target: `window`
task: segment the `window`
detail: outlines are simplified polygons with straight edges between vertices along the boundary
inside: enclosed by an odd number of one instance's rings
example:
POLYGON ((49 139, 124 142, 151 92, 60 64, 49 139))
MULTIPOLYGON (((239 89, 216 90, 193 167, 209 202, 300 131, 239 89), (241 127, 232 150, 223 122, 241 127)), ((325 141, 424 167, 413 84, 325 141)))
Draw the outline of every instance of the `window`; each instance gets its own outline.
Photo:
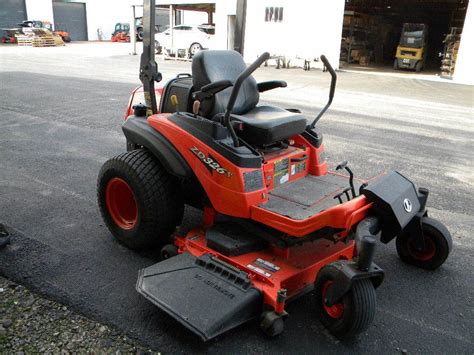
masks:
POLYGON ((265 22, 282 22, 283 20, 283 7, 266 7, 265 10, 265 22))
POLYGON ((174 30, 183 31, 191 31, 192 29, 192 27, 190 26, 178 26, 174 27, 174 30))
POLYGON ((201 30, 200 31, 210 35, 214 35, 215 33, 215 29, 214 27, 206 26, 201 26, 197 28, 199 29, 197 30, 201 30))

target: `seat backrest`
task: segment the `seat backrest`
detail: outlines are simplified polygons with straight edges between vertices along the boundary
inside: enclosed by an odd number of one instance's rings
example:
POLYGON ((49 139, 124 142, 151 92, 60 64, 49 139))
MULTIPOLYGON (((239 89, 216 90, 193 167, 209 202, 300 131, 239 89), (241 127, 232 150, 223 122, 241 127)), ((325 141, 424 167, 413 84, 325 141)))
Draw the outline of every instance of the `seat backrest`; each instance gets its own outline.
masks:
MULTIPOLYGON (((193 57, 192 66, 193 85, 195 91, 199 91, 204 85, 221 80, 229 80, 234 82, 238 77, 247 67, 243 60, 242 56, 237 52, 232 50, 201 50, 193 57)), ((259 99, 259 93, 256 80, 251 75, 243 83, 232 112, 241 115, 246 113, 257 106, 259 99)), ((232 91, 232 86, 217 94, 212 98, 201 101, 200 114, 205 117, 211 118, 218 113, 224 113, 232 91)))

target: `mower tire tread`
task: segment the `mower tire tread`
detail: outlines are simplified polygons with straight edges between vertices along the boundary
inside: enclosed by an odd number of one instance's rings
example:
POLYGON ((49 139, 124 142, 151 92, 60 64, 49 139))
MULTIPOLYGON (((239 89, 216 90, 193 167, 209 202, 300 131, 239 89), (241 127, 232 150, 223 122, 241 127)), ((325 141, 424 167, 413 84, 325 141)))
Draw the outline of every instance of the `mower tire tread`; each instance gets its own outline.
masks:
POLYGON ((411 235, 406 232, 399 235, 396 239, 396 246, 397 252, 401 260, 406 263, 427 270, 434 270, 441 266, 447 259, 452 249, 452 238, 450 233, 444 224, 437 220, 429 217, 423 217, 422 222, 422 228, 425 238, 429 238, 425 243, 435 249, 431 251, 431 255, 424 255, 414 251, 410 246, 411 235))
POLYGON ((351 291, 353 296, 354 313, 352 327, 347 332, 348 335, 357 334, 367 329, 372 322, 373 321, 376 309, 376 301, 375 290, 372 281, 368 279, 357 280, 354 284, 351 291))
POLYGON ((100 209, 104 219, 109 229, 119 242, 132 249, 138 249, 153 246, 161 246, 167 243, 170 235, 181 221, 184 210, 184 205, 179 183, 175 178, 165 171, 158 161, 148 150, 138 149, 128 152, 119 154, 106 162, 99 173, 98 186, 98 197, 100 209), (131 187, 134 193, 138 207, 138 225, 130 230, 124 230, 116 225, 108 212, 105 200, 105 190, 107 182, 114 177, 119 177, 125 180, 131 187))
POLYGON ((366 330, 373 321, 376 310, 376 295, 373 283, 370 279, 362 279, 353 281, 351 288, 342 298, 339 303, 344 310, 337 317, 328 313, 324 305, 323 290, 323 285, 327 282, 332 282, 338 278, 339 271, 336 266, 329 264, 322 269, 319 273, 315 291, 316 297, 316 309, 321 322, 333 335, 340 337, 352 337, 366 330))

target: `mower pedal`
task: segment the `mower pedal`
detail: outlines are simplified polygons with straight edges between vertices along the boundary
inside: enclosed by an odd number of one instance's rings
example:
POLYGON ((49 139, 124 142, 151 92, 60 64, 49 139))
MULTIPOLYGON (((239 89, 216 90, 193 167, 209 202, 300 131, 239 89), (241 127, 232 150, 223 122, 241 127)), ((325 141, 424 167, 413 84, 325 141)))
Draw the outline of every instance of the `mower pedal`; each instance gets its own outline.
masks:
POLYGON ((198 258, 188 253, 184 253, 141 270, 140 269, 136 290, 154 304, 206 341, 251 319, 258 317, 263 307, 263 298, 261 292, 253 287, 245 272, 241 271, 226 263, 208 255, 204 255, 198 258))

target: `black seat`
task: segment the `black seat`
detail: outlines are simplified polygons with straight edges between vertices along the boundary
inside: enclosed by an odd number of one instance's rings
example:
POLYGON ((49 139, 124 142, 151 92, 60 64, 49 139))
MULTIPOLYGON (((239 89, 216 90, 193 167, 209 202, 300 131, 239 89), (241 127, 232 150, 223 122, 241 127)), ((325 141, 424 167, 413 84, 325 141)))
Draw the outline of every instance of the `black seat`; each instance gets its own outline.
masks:
MULTIPOLYGON (((259 88, 254 78, 250 76, 242 85, 232 112, 232 122, 238 136, 249 144, 260 146, 271 144, 301 133, 305 130, 307 123, 306 119, 300 114, 291 112, 274 106, 257 106, 259 99, 259 88)), ((205 50, 197 53, 193 58, 192 64, 193 82, 194 90, 198 91, 204 86, 216 81, 227 80, 234 82, 237 78, 246 68, 243 58, 238 52, 226 50, 205 50)), ((201 102, 199 114, 210 119, 216 115, 224 113, 232 91, 232 86, 206 99, 201 102)))

